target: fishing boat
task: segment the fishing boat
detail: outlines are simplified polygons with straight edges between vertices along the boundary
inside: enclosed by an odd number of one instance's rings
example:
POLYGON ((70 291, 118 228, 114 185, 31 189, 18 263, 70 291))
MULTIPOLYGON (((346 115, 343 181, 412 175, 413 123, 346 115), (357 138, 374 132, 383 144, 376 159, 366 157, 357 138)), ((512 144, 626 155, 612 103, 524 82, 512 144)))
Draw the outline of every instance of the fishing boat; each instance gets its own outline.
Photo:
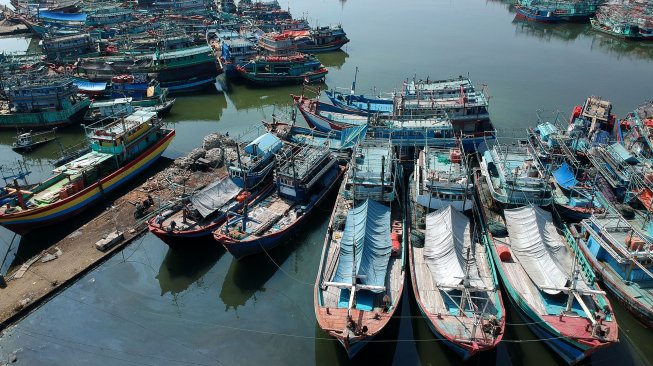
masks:
POLYGON ((341 25, 318 27, 308 30, 285 30, 282 34, 292 38, 292 42, 296 47, 297 51, 304 53, 312 54, 326 52, 332 52, 340 49, 349 42, 349 40, 341 25))
POLYGON ((641 105, 632 112, 628 114, 621 124, 627 126, 626 132, 622 133, 620 138, 627 150, 631 152, 639 158, 643 160, 653 161, 653 102, 641 105))
POLYGON ((265 86, 271 86, 287 84, 295 84, 323 82, 328 71, 314 56, 302 54, 295 54, 286 56, 258 56, 243 65, 237 65, 236 70, 242 77, 253 84, 265 86))
POLYGON ((251 189, 257 186, 267 179, 273 171, 276 165, 276 154, 281 152, 280 158, 287 158, 282 150, 283 144, 281 140, 273 134, 268 132, 259 135, 260 128, 253 128, 240 135, 237 139, 239 145, 235 150, 235 156, 226 156, 226 165, 228 173, 237 185, 246 189, 251 189), (258 135, 255 139, 249 137, 254 135, 258 135))
POLYGON ((497 277, 489 251, 480 235, 473 232, 469 218, 449 204, 434 212, 428 213, 429 209, 414 201, 416 192, 411 189, 411 219, 409 253, 412 287, 420 312, 435 335, 464 360, 468 359, 478 353, 492 349, 503 339, 505 323, 505 311, 497 277))
POLYGON ((402 177, 401 166, 397 164, 391 146, 387 141, 367 140, 356 149, 339 192, 328 227, 314 290, 314 309, 320 328, 343 345, 350 358, 355 356, 363 346, 374 339, 384 328, 396 312, 401 300, 405 277, 405 239, 407 231, 405 216, 406 211, 399 201, 402 177))
POLYGON ((151 103, 144 103, 144 101, 135 101, 130 97, 128 98, 118 98, 106 101, 92 102, 88 110, 84 116, 84 121, 88 123, 93 123, 103 119, 115 119, 129 115, 138 110, 158 113, 157 116, 162 117, 169 113, 175 103, 176 99, 165 100, 163 103, 150 106, 143 106, 151 103))
POLYGON ((474 121, 465 121, 453 122, 448 119, 446 113, 444 115, 425 119, 364 114, 360 112, 349 112, 339 107, 319 102, 319 95, 312 99, 301 96, 293 96, 296 106, 310 127, 314 128, 323 132, 339 131, 345 129, 368 124, 368 134, 374 138, 381 139, 391 139, 396 146, 427 146, 452 148, 462 144, 466 151, 475 151, 486 142, 494 139, 495 133, 490 123, 479 124, 474 121))
POLYGON ((80 121, 90 104, 90 99, 76 95, 78 90, 70 78, 44 78, 40 76, 31 77, 23 75, 16 75, 15 77, 3 80, 0 85, 2 89, 0 93, 0 128, 31 128, 50 129, 57 126, 69 125, 80 121))
POLYGON ((355 95, 355 88, 358 69, 357 68, 350 95, 334 90, 327 91, 327 95, 333 105, 351 111, 412 118, 428 118, 445 114, 454 122, 475 121, 482 124, 490 119, 488 110, 489 104, 489 97, 485 88, 477 90, 469 78, 461 76, 455 78, 440 80, 420 80, 404 81, 400 92, 392 93, 392 98, 369 98, 362 95, 355 95))
POLYGON ((73 62, 79 58, 88 57, 95 57, 99 56, 99 51, 95 40, 87 33, 79 33, 77 34, 51 37, 47 36, 42 40, 42 47, 47 59, 64 63, 73 62))
POLYGON ((309 126, 323 132, 339 131, 356 126, 366 125, 369 121, 371 117, 359 112, 349 111, 339 107, 324 103, 319 101, 319 93, 316 93, 316 98, 307 98, 302 94, 301 96, 291 95, 295 105, 309 126))
POLYGON ((275 167, 275 177, 276 187, 271 194, 261 198, 259 202, 252 204, 246 202, 242 214, 231 213, 226 222, 214 232, 214 238, 224 246, 227 251, 239 260, 248 256, 267 252, 280 244, 283 238, 301 226, 313 209, 321 203, 336 184, 344 170, 338 163, 327 146, 316 147, 309 145, 291 146, 281 151, 286 156, 277 159, 279 164, 275 167))
POLYGON ((236 69, 236 66, 246 63, 257 55, 257 51, 254 43, 247 39, 242 37, 235 37, 233 38, 225 39, 220 41, 220 49, 221 53, 218 59, 225 73, 226 77, 231 78, 239 76, 239 74, 236 69))
POLYGON ((575 172, 567 162, 563 162, 558 168, 552 171, 554 189, 552 190, 553 200, 557 210, 565 218, 571 220, 576 221, 588 218, 594 214, 602 213, 606 211, 605 202, 595 184, 590 177, 591 172, 596 178, 597 172, 577 167, 575 172), (580 180, 575 177, 580 176, 585 178, 580 180))
POLYGON ((475 176, 481 220, 485 231, 483 239, 492 257, 507 294, 523 321, 534 334, 568 364, 576 364, 586 359, 599 349, 608 347, 618 342, 618 325, 609 301, 595 281, 594 274, 581 253, 569 247, 575 239, 564 226, 561 235, 553 222, 551 213, 531 204, 501 211, 491 208, 493 199, 488 182, 477 172, 475 176))
POLYGON ((210 46, 206 45, 193 46, 170 50, 162 50, 158 49, 154 52, 140 55, 110 56, 95 58, 87 58, 80 60, 77 64, 77 72, 92 81, 107 81, 118 75, 153 74, 158 74, 157 79, 163 88, 167 88, 170 93, 192 92, 214 86, 216 77, 223 71, 218 66, 210 46))
POLYGON ((593 29, 600 32, 616 37, 629 40, 649 40, 653 39, 653 35, 651 23, 653 20, 650 10, 646 11, 644 7, 635 5, 628 2, 622 3, 611 3, 605 4, 598 9, 595 16, 590 20, 593 29))
POLYGON ((274 187, 272 181, 252 192, 239 187, 228 175, 217 180, 198 192, 193 193, 170 206, 159 208, 160 213, 148 220, 148 230, 167 244, 174 250, 182 250, 196 247, 200 244, 213 243, 212 231, 224 223, 229 212, 242 213, 243 205, 247 198, 249 204, 257 204, 260 198, 267 196, 274 187))
POLYGON ((585 157, 587 150, 594 146, 603 145, 610 143, 614 134, 616 125, 616 118, 612 111, 612 103, 599 97, 593 96, 589 96, 582 106, 575 106, 571 115, 568 128, 565 133, 569 140, 568 146, 581 157, 585 157))
POLYGON ((537 205, 546 206, 552 204, 552 195, 549 187, 550 171, 539 161, 528 141, 518 140, 511 144, 507 144, 498 141, 489 149, 484 152, 480 164, 480 170, 492 197, 497 204, 506 205, 525 205, 533 203, 537 205))
POLYGON ((519 0, 518 4, 516 7, 517 15, 532 21, 552 23, 566 21, 585 21, 590 17, 594 15, 603 2, 603 0, 519 0))
POLYGON ((16 151, 32 151, 40 146, 56 139, 56 128, 51 129, 50 131, 36 132, 29 131, 31 132, 22 133, 16 136, 16 141, 12 145, 12 149, 16 151))
POLYGON ((619 302, 639 320, 649 328, 653 328, 653 290, 650 285, 653 278, 653 257, 651 253, 653 242, 618 214, 599 214, 583 221, 578 226, 579 237, 578 246, 607 289, 616 297, 619 302))
POLYGON ((450 206, 459 211, 471 210, 473 203, 472 199, 473 187, 463 152, 458 148, 447 149, 443 148, 426 147, 419 151, 412 181, 413 197, 417 206, 435 210, 450 206))
POLYGON ((364 140, 367 130, 368 125, 363 125, 349 128, 339 131, 324 132, 314 129, 278 122, 274 122, 265 125, 269 132, 284 140, 297 144, 301 144, 321 146, 327 144, 332 151, 338 153, 346 153, 352 151, 360 142, 364 140))
POLYGON ((39 228, 56 223, 78 214, 104 198, 110 193, 145 170, 160 156, 170 143, 175 134, 175 130, 164 128, 154 112, 144 112, 138 111, 131 115, 106 125, 99 123, 84 127, 91 146, 90 152, 53 170, 53 176, 36 186, 30 192, 22 192, 11 202, 0 209, 0 224, 10 230, 22 235, 39 228))

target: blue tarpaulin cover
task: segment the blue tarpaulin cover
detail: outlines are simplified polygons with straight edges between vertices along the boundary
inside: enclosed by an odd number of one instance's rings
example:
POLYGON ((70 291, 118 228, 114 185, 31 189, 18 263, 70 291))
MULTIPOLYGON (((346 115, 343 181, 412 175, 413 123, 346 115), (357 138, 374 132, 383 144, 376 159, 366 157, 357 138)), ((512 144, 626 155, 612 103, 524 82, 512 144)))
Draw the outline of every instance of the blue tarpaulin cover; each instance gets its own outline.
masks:
POLYGON ((561 187, 565 189, 569 189, 577 185, 577 181, 569 165, 565 162, 557 169, 553 171, 553 175, 556 181, 561 187))
POLYGON ((49 20, 67 21, 80 22, 85 22, 87 15, 84 13, 66 13, 50 11, 40 11, 38 15, 40 19, 49 20))
POLYGON ((272 154, 278 151, 282 146, 282 142, 276 136, 271 133, 267 133, 257 138, 246 146, 244 149, 245 152, 251 155, 260 156, 264 156, 268 154, 272 154))
POLYGON ((80 90, 91 91, 101 91, 106 90, 107 84, 106 82, 92 82, 87 80, 83 80, 75 79, 74 81, 73 79, 73 84, 77 86, 80 90))
POLYGON ((371 286, 384 286, 387 269, 392 247, 390 232, 390 208, 380 203, 368 199, 364 203, 348 212, 342 239, 338 265, 333 281, 340 283, 351 283, 354 254, 354 248, 356 260, 355 265, 357 276, 361 276, 360 283, 371 286))

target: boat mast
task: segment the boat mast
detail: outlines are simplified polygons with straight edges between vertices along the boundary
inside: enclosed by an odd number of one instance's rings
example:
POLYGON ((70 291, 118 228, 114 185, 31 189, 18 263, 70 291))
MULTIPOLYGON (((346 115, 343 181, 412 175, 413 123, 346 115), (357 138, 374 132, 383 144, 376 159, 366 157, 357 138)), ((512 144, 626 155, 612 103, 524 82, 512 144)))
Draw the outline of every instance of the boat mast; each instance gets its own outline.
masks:
POLYGON ((357 81, 358 67, 356 67, 355 70, 355 75, 354 80, 352 83, 350 94, 350 96, 347 101, 347 105, 351 105, 352 99, 355 94, 356 82, 357 81))

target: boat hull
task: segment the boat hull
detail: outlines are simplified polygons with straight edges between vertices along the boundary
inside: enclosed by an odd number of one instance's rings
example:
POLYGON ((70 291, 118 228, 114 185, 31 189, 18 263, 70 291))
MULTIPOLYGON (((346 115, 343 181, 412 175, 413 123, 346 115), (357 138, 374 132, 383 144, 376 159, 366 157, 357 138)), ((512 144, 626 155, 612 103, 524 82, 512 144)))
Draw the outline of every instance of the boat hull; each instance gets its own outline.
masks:
POLYGON ((592 267, 595 272, 599 274, 601 281, 605 286, 617 299, 619 303, 623 305, 626 309, 648 328, 653 330, 653 310, 647 307, 644 303, 640 302, 628 295, 627 286, 623 281, 605 268, 595 257, 589 250, 583 241, 580 241, 579 248, 592 267))
MULTIPOLYGON (((212 233, 216 229, 226 221, 227 213, 221 213, 212 220, 210 224, 201 227, 193 230, 177 231, 172 231, 166 230, 155 223, 156 217, 147 221, 148 230, 160 239, 175 251, 179 250, 190 249, 209 244, 217 244, 212 233)), ((272 183, 255 193, 255 198, 250 202, 253 204, 257 203, 269 193, 274 187, 272 183)), ((242 203, 239 203, 228 209, 234 211, 242 208, 242 203)))
POLYGON ((161 86, 168 89, 170 94, 175 94, 195 92, 206 90, 215 90, 216 76, 209 76, 205 77, 201 77, 183 80, 161 82, 161 86))
POLYGON ((167 134, 159 141, 138 158, 106 177, 64 200, 44 207, 14 214, 0 216, 0 225, 18 234, 23 235, 35 229, 61 222, 82 212, 104 198, 106 194, 120 187, 144 171, 156 161, 170 144, 175 135, 175 130, 168 130, 167 134))
POLYGON ((0 128, 20 128, 43 129, 74 124, 81 121, 91 103, 90 99, 83 99, 68 109, 59 111, 48 111, 33 113, 0 114, 0 128))
POLYGON ((329 183, 314 202, 308 206, 306 212, 301 216, 290 226, 273 234, 267 235, 254 240, 238 241, 224 235, 218 232, 214 233, 215 239, 221 243, 229 253, 239 260, 245 257, 266 252, 278 246, 281 242, 283 238, 301 226, 301 225, 312 212, 329 194, 343 175, 344 169, 336 164, 331 172, 327 172, 322 180, 329 183), (328 175, 336 175, 331 177, 328 175))
POLYGON ((329 52, 340 50, 345 44, 349 42, 348 38, 347 40, 340 40, 329 43, 328 44, 320 45, 301 44, 297 45, 297 50, 298 52, 311 54, 329 52))

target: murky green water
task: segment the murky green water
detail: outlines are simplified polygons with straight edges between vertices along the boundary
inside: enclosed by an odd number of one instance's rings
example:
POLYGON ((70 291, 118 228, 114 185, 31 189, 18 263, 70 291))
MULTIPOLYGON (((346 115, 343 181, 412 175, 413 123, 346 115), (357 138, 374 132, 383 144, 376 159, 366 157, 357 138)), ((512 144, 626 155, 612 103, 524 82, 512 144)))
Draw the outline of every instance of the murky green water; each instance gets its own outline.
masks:
MULTIPOLYGON (((20 365, 129 365, 230 365, 237 364, 296 365, 349 363, 341 347, 318 329, 313 312, 312 284, 315 276, 333 197, 296 235, 268 257, 264 255, 239 263, 216 247, 197 253, 173 253, 152 235, 146 235, 23 320, 0 340, 0 363, 16 349, 20 365)), ((328 87, 349 87, 355 68, 359 66, 358 91, 365 93, 398 89, 403 78, 444 78, 468 73, 475 82, 489 85, 492 117, 497 129, 521 129, 534 122, 537 108, 559 108, 566 113, 592 93, 612 100, 619 117, 651 97, 653 45, 630 43, 592 32, 588 25, 547 25, 517 22, 505 2, 473 0, 410 0, 398 3, 387 0, 297 0, 281 3, 296 15, 306 13, 313 24, 342 23, 352 40, 342 52, 318 56, 330 70, 326 83, 328 87)), ((289 106, 291 93, 301 93, 301 88, 254 89, 245 85, 231 85, 230 92, 179 97, 168 120, 177 130, 177 137, 164 156, 174 159, 200 144, 203 136, 216 130, 234 135, 289 106)), ((412 301, 406 290, 400 313, 377 342, 366 346, 352 364, 442 365, 459 363, 455 355, 436 341, 412 301)), ((537 341, 509 308, 506 339, 520 342, 505 342, 496 351, 474 361, 479 364, 549 365, 559 363, 551 351, 537 341)), ((647 364, 653 357, 652 334, 616 305, 622 343, 593 357, 593 364, 647 364)), ((21 240, 18 262, 50 244, 53 237, 65 235, 87 218, 81 218, 62 230, 53 229, 21 240)), ((29 179, 36 181, 48 175, 49 163, 59 147, 50 145, 23 157, 33 172, 29 179)), ((13 132, 0 132, 0 164, 12 164, 19 156, 10 150, 13 132)), ((0 50, 16 50, 27 47, 26 40, 0 39, 0 50)), ((79 128, 59 132, 63 145, 74 144, 81 136, 79 128)), ((13 236, 5 230, 0 229, 0 260, 13 236)))

